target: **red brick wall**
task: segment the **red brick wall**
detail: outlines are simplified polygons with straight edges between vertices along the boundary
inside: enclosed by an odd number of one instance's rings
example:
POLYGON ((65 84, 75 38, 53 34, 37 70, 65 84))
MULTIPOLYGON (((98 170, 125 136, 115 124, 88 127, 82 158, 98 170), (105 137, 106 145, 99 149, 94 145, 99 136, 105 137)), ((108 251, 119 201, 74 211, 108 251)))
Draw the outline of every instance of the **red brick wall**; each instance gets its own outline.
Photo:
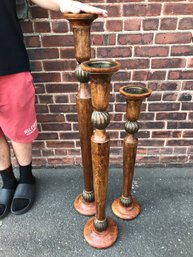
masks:
MULTIPOLYGON (((153 89, 153 95, 143 103, 142 110, 139 122, 141 127, 138 133, 139 141, 137 159, 137 165, 154 165, 189 164, 193 162, 193 105, 192 100, 193 78, 193 49, 192 40, 193 18, 193 0, 143 0, 101 0, 99 1, 84 1, 106 9, 109 13, 109 19, 99 19, 94 22, 92 28, 92 58, 114 58, 121 63, 121 70, 113 77, 110 106, 111 122, 108 128, 111 138, 111 164, 121 164, 122 154, 122 140, 125 135, 124 128, 124 121, 125 103, 118 90, 121 85, 131 82, 142 82, 153 89)), ((30 20, 21 23, 25 36, 25 40, 30 58, 37 93, 36 102, 40 134, 34 145, 34 161, 36 165, 72 165, 81 163, 75 99, 78 85, 74 71, 76 64, 73 51, 73 38, 67 21, 63 19, 62 14, 47 11, 31 5, 30 12, 30 20)))

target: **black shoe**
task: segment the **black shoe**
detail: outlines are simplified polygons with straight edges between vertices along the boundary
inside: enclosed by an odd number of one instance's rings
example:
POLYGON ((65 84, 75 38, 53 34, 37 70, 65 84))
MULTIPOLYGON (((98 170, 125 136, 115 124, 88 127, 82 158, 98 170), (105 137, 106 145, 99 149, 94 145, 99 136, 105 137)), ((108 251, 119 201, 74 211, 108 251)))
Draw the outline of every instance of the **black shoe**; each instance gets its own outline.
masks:
POLYGON ((23 183, 19 183, 16 188, 15 193, 12 200, 11 207, 11 212, 16 215, 20 215, 26 213, 32 206, 35 200, 36 190, 36 185, 35 183, 31 184, 23 183), (23 204, 22 202, 23 200, 23 204))
POLYGON ((12 201, 15 191, 15 189, 13 189, 1 188, 0 191, 0 205, 3 206, 4 206, 4 210, 0 216, 0 219, 2 219, 8 215, 9 214, 12 201))

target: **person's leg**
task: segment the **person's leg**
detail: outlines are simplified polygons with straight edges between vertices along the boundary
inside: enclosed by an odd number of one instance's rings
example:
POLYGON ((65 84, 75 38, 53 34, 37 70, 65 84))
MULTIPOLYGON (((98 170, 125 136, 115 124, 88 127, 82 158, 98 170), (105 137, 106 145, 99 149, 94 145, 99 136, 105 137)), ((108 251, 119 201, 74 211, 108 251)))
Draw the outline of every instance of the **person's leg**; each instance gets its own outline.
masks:
MULTIPOLYGON (((6 208, 10 208, 11 199, 13 195, 15 189, 17 185, 17 181, 14 175, 11 163, 10 150, 9 146, 4 136, 1 135, 0 140, 0 175, 2 179, 3 184, 2 188, 0 192, 0 217, 5 216, 5 210, 6 208), (9 206, 5 206, 8 205, 10 205, 9 206)), ((8 215, 9 210, 6 212, 8 215)))
MULTIPOLYGON (((15 191, 12 202, 11 207, 11 211, 15 214, 22 214, 29 210, 34 202, 35 196, 35 179, 32 174, 32 166, 31 162, 32 158, 32 148, 31 144, 38 135, 37 122, 35 110, 35 89, 33 83, 31 74, 28 72, 20 72, 22 73, 13 74, 5 76, 0 77, 0 96, 1 102, 0 109, 1 113, 0 118, 0 128, 3 133, 1 134, 9 138, 12 142, 13 148, 17 159, 19 164, 20 177, 19 182, 15 191)), ((4 194, 5 190, 1 190, 0 195, 3 200, 2 194, 4 194)), ((2 157, 3 160, 7 158, 2 157)))
POLYGON ((0 170, 4 170, 8 168, 11 165, 10 150, 9 146, 4 136, 1 136, 0 139, 0 170))
POLYGON ((18 162, 20 166, 25 166, 29 165, 32 161, 32 143, 21 143, 13 142, 12 140, 12 144, 14 151, 15 154, 18 162))
MULTIPOLYGON (((19 184, 26 184, 31 185, 35 184, 35 178, 32 173, 32 143, 21 143, 13 142, 12 140, 12 143, 13 149, 17 159, 19 166, 19 174, 20 172, 19 184)), ((12 210, 13 212, 17 212, 24 209, 29 204, 29 200, 24 198, 15 198, 13 201, 12 206, 12 210)))

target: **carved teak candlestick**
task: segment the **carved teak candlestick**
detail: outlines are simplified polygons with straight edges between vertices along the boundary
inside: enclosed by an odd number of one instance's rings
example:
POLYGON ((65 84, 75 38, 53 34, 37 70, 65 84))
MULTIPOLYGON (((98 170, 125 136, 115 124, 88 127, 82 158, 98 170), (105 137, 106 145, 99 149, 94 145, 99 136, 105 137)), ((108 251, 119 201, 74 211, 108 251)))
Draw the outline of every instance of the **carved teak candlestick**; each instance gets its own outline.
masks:
POLYGON ((88 220, 84 228, 84 236, 87 242, 92 246, 98 248, 106 248, 112 245, 116 241, 118 234, 118 229, 116 224, 111 218, 107 218, 105 212, 108 177, 109 155, 109 137, 106 132, 106 128, 110 122, 110 118, 107 109, 109 103, 110 89, 110 83, 111 77, 113 73, 118 71, 120 67, 119 63, 115 61, 109 60, 96 60, 92 61, 84 62, 81 65, 82 70, 88 73, 90 78, 91 84, 91 95, 92 105, 94 109, 92 116, 92 123, 94 128, 95 128, 93 136, 91 138, 92 157, 94 180, 94 188, 96 207, 96 216, 88 220))
POLYGON ((125 125, 125 129, 128 134, 124 139, 123 148, 123 189, 122 196, 114 201, 112 205, 112 209, 115 215, 123 219, 129 219, 127 220, 133 219, 139 215, 141 209, 139 203, 132 197, 131 193, 132 189, 132 185, 136 155, 138 140, 134 135, 138 130, 139 128, 137 121, 139 117, 140 113, 140 109, 143 99, 151 95, 152 90, 140 85, 134 85, 130 84, 132 85, 127 85, 120 88, 120 92, 126 99, 127 104, 126 107, 126 115, 127 121, 125 125))
POLYGON ((96 213, 96 209, 94 200, 93 181, 92 163, 91 156, 91 143, 90 139, 92 134, 92 129, 91 118, 92 110, 90 93, 88 87, 88 83, 89 79, 87 73, 83 72, 80 67, 79 63, 89 60, 91 56, 90 37, 90 30, 92 22, 98 17, 96 14, 92 14, 84 13, 74 14, 68 13, 63 15, 70 23, 71 28, 73 32, 74 37, 75 57, 79 64, 77 65, 76 72, 77 77, 80 83, 80 87, 76 97, 76 102, 77 108, 80 139, 82 159, 83 172, 84 180, 84 188, 83 193, 77 196, 74 202, 74 206, 76 210, 80 213, 84 215, 92 215, 96 213))

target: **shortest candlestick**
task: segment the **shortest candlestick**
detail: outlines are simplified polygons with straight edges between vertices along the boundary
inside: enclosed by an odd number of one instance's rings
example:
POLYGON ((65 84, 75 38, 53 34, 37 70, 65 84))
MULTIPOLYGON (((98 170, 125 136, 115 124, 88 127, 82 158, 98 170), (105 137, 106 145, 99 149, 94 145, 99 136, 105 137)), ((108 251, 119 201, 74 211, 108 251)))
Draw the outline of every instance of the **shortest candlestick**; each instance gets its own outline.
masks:
POLYGON ((114 200, 112 205, 112 209, 115 215, 122 219, 130 220, 136 218, 140 214, 141 208, 138 202, 133 198, 131 194, 132 188, 132 184, 134 173, 134 169, 136 158, 138 139, 133 135, 138 131, 139 127, 137 121, 139 117, 140 113, 140 109, 143 99, 144 99, 151 95, 152 90, 145 87, 146 86, 132 84, 120 87, 120 93, 126 98, 127 106, 126 111, 127 121, 125 125, 125 129, 128 134, 124 139, 123 148, 123 192, 121 197, 114 200))

